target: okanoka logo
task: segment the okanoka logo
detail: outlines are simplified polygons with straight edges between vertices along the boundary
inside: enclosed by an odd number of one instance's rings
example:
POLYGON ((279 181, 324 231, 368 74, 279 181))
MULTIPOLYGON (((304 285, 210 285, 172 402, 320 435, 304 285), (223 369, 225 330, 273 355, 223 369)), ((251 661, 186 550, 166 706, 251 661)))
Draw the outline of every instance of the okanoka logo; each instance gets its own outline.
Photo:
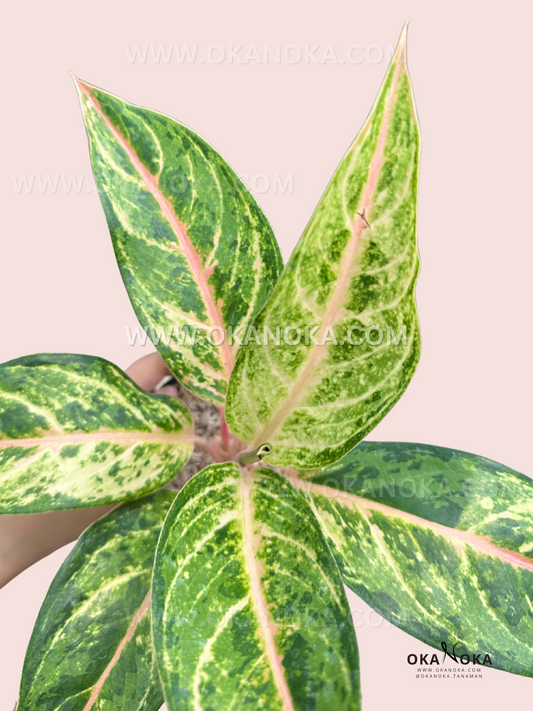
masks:
POLYGON ((447 657, 455 662, 464 665, 472 664, 486 666, 492 666, 492 660, 489 653, 473 653, 465 651, 460 651, 465 648, 462 643, 458 641, 454 641, 453 645, 449 647, 446 641, 442 641, 441 646, 443 653, 441 660, 434 652, 430 657, 430 653, 422 654, 409 654, 406 661, 411 665, 435 665, 439 666, 445 663, 447 657))

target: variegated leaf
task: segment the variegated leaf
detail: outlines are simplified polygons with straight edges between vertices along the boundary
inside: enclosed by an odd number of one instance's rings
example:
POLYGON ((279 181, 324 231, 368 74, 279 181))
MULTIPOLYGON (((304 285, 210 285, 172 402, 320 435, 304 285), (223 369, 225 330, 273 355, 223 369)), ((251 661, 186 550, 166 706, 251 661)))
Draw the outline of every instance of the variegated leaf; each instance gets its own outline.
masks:
POLYGON ((291 465, 306 469, 320 468, 340 458, 369 433, 401 397, 415 370, 420 352, 419 331, 414 292, 419 263, 416 241, 416 203, 419 155, 419 132, 406 61, 405 29, 379 95, 366 123, 336 171, 268 303, 254 322, 255 331, 250 334, 249 344, 241 348, 229 386, 227 416, 230 427, 242 440, 253 443, 254 448, 267 442, 274 446, 266 461, 277 466, 291 465))
POLYGON ((0 365, 0 513, 31 513, 101 505, 134 498, 162 486, 175 476, 188 460, 192 451, 192 421, 186 406, 175 398, 163 395, 152 395, 140 389, 117 367, 105 360, 91 356, 60 354, 41 354, 20 358, 0 365))
POLYGON ((457 641, 456 656, 463 653, 479 654, 482 663, 488 653, 495 668, 533 677, 533 481, 509 468, 485 458, 445 448, 418 444, 369 442, 361 444, 348 455, 312 479, 298 484, 307 494, 339 565, 345 583, 383 616, 407 632, 439 650, 443 641, 451 651, 457 641))
POLYGON ((55 577, 41 609, 28 647, 23 670, 18 711, 157 711, 163 703, 150 629, 150 585, 155 549, 162 524, 175 495, 170 492, 158 492, 142 499, 122 505, 89 527, 83 534, 55 577))
POLYGON ((360 708, 358 653, 350 612, 338 571, 316 521, 306 502, 282 476, 263 468, 248 473, 232 463, 212 465, 192 479, 179 494, 166 520, 157 549, 152 591, 152 623, 160 674, 169 711, 221 709, 235 711, 263 709, 284 711, 317 709, 354 710, 360 708))
POLYGON ((243 183, 214 148, 187 127, 162 114, 131 104, 82 81, 76 80, 89 140, 93 170, 110 231, 121 274, 138 318, 172 371, 193 392, 215 403, 223 404, 236 350, 224 335, 230 327, 237 331, 248 324, 267 299, 278 279, 282 264, 279 248, 267 219, 243 183))

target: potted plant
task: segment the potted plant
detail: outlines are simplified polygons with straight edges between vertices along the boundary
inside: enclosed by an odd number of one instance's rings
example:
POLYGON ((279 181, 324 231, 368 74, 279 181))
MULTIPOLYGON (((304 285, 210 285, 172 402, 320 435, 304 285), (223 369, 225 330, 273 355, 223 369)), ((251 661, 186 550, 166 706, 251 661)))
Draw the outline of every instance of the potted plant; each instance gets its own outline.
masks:
POLYGON ((56 576, 41 609, 26 655, 18 711, 158 710, 165 700, 169 709, 359 709, 361 705, 358 650, 344 584, 391 622, 462 664, 493 666, 516 674, 531 675, 533 618, 532 485, 527 477, 483 457, 430 445, 363 441, 407 389, 420 357, 420 335, 414 294, 419 262, 415 232, 420 135, 407 67, 405 28, 372 111, 335 173, 285 268, 269 222, 240 180, 214 148, 184 125, 76 80, 88 135, 93 169, 124 283, 142 327, 153 335, 159 354, 130 372, 142 386, 104 359, 70 354, 28 356, 0 365, 0 513, 25 515, 106 506, 113 508, 86 529, 56 576), (209 463, 177 492, 164 487, 188 464, 195 450, 209 463), (218 420, 218 432, 199 433, 185 399, 218 420), (167 372, 180 384, 182 399, 172 396, 167 372))

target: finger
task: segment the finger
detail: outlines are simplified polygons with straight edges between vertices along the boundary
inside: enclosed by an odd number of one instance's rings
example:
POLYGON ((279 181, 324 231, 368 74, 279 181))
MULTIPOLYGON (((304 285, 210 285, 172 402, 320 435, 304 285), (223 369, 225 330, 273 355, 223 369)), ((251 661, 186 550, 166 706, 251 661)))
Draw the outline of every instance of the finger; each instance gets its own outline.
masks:
POLYGON ((139 359, 129 366, 126 370, 126 374, 130 377, 142 388, 148 391, 153 391, 156 386, 166 375, 172 374, 158 352, 155 352, 139 359))

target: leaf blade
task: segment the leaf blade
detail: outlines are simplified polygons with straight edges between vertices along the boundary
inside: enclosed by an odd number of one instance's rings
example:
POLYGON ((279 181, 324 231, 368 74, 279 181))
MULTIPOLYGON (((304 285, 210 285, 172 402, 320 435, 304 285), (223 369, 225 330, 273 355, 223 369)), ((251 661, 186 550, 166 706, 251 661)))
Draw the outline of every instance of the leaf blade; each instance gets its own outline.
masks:
POLYGON ((242 474, 234 463, 211 465, 185 486, 168 517, 158 545, 153 581, 152 615, 154 639, 165 697, 169 710, 200 708, 213 703, 227 709, 256 708, 292 710, 324 707, 325 702, 339 709, 360 709, 357 645, 344 592, 333 561, 313 517, 303 499, 284 479, 272 472, 242 474), (316 612, 318 632, 300 618, 306 613, 316 612))
POLYGON ((100 358, 65 354, 39 354, 14 360, 0 366, 0 513, 35 513, 108 504, 140 496, 168 482, 187 462, 192 451, 192 421, 186 407, 174 397, 152 395, 142 390, 114 365, 100 358))
POLYGON ((268 441, 273 447, 273 453, 264 459, 273 465, 320 469, 345 454, 379 422, 403 394, 415 370, 420 350, 419 326, 414 299, 414 288, 419 266, 416 242, 416 198, 419 156, 419 131, 406 61, 405 29, 370 117, 336 171, 267 304, 254 321, 263 343, 250 343, 240 349, 228 392, 227 417, 231 429, 254 448, 268 441), (294 345, 264 345, 266 328, 275 333, 277 328, 298 328, 303 339, 294 345), (388 337, 386 346, 373 335, 373 329, 388 337))
POLYGON ((253 197, 221 156, 205 141, 185 126, 163 115, 128 103, 79 80, 75 80, 89 137, 92 165, 122 276, 133 306, 142 326, 167 335, 171 329, 198 329, 201 333, 191 342, 179 342, 179 333, 172 339, 151 338, 171 370, 193 392, 217 404, 223 404, 227 385, 234 362, 235 350, 224 336, 230 327, 237 330, 247 324, 260 309, 277 281, 282 265, 279 249, 269 224, 253 197))
POLYGON ((132 711, 157 711, 163 703, 151 641, 149 615, 150 580, 156 545, 161 526, 175 495, 170 492, 157 492, 145 498, 122 505, 89 527, 83 534, 55 577, 39 614, 26 655, 21 684, 19 711, 47 711, 52 708, 62 711, 92 711, 126 707, 132 711))
POLYGON ((427 445, 370 442, 361 444, 351 453, 307 482, 299 484, 312 499, 318 517, 347 585, 377 611, 403 630, 440 650, 443 641, 451 648, 451 638, 457 639, 470 654, 490 654, 493 666, 514 673, 530 676, 533 662, 533 624, 527 600, 533 600, 533 558, 527 544, 533 534, 533 482, 506 466, 476 455, 427 445))

